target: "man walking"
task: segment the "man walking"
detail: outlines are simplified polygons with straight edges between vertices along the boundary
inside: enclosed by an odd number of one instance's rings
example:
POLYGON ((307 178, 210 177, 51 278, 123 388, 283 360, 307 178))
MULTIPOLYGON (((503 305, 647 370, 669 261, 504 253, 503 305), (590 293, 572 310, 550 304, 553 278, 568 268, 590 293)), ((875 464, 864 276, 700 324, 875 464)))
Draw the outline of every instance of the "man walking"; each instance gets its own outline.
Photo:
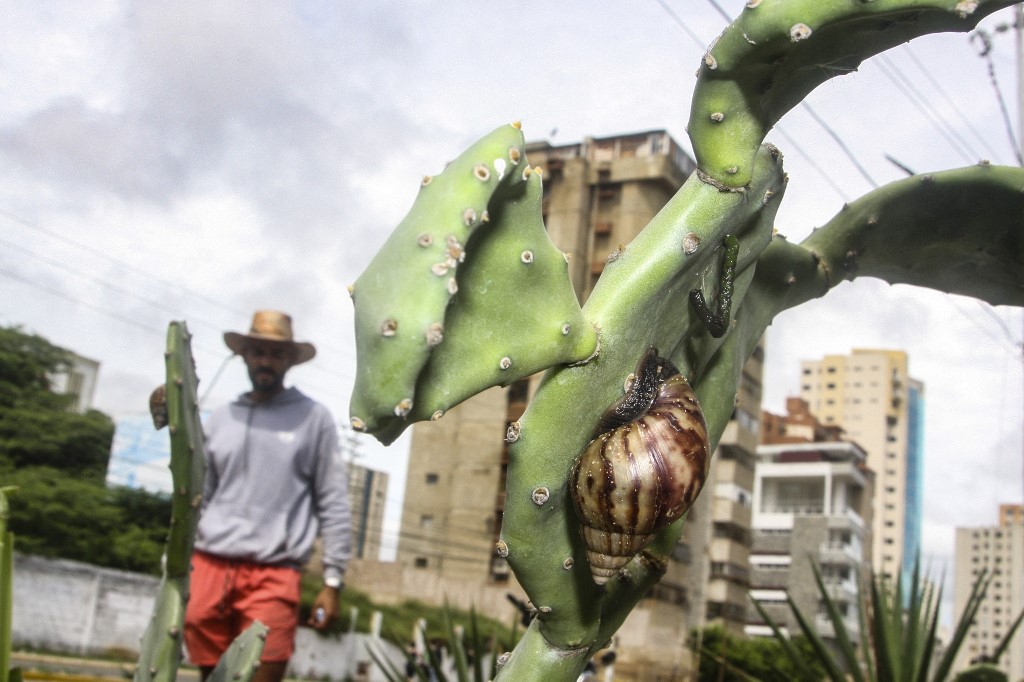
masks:
POLYGON ((338 596, 351 550, 350 517, 346 476, 339 457, 336 427, 327 409, 295 388, 284 388, 285 373, 292 367, 312 359, 316 351, 310 343, 294 341, 290 316, 276 311, 256 311, 248 334, 224 333, 226 346, 244 359, 253 389, 213 413, 205 425, 207 466, 203 505, 196 536, 190 594, 185 619, 185 640, 191 661, 200 667, 204 681, 228 646, 255 619, 270 628, 254 681, 276 682, 282 679, 293 651, 298 615, 300 568, 308 561, 318 531, 323 543, 323 586, 315 600, 309 625, 325 630, 339 613, 338 596))

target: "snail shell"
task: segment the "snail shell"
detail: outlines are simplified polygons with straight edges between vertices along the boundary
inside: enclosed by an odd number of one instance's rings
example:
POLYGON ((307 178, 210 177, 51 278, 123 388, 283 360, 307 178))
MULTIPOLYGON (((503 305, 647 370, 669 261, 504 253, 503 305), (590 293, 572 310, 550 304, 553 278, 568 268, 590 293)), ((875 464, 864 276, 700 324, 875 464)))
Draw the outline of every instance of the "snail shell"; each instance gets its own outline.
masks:
POLYGON ((638 366, 635 380, 622 399, 610 408, 601 419, 599 433, 578 458, 571 473, 570 490, 581 525, 582 534, 594 581, 601 586, 653 540, 658 531, 681 517, 695 501, 706 479, 710 462, 710 448, 705 420, 691 387, 675 367, 652 348, 648 350, 638 366))

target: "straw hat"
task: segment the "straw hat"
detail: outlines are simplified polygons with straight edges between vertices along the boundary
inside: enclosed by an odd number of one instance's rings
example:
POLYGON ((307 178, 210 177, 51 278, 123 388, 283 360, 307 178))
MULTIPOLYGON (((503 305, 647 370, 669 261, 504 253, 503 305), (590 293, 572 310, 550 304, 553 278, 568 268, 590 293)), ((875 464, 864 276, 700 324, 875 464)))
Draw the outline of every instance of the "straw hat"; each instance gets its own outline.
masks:
POLYGON ((286 343, 295 347, 296 351, 295 365, 311 360, 316 355, 316 348, 309 342, 296 342, 293 337, 291 316, 281 312, 266 310, 261 310, 254 313, 249 334, 230 332, 224 333, 224 340, 229 349, 238 355, 242 355, 249 340, 255 340, 286 343))

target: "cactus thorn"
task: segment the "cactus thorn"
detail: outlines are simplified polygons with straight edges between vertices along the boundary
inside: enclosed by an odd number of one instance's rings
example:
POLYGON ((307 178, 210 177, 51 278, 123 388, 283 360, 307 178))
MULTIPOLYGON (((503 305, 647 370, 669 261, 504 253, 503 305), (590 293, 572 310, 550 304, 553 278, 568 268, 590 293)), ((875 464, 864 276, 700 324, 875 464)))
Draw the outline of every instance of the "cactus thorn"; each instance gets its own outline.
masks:
POLYGON ((436 322, 431 324, 426 333, 426 340, 429 347, 437 346, 443 341, 443 326, 440 322, 436 322))
POLYGON ((168 428, 169 432, 172 436, 176 434, 178 429, 176 425, 172 424, 168 426, 168 428))
POLYGON ((718 123, 724 121, 725 117, 724 113, 720 112, 714 112, 709 117, 712 122, 718 123))
POLYGON ((801 23, 797 23, 790 28, 790 37, 793 42, 797 42, 808 38, 812 35, 812 30, 808 25, 801 23))
POLYGON ((700 243, 700 236, 694 232, 689 232, 683 239, 682 247, 685 254, 691 255, 697 251, 700 243))
POLYGON ((979 3, 975 0, 961 0, 954 9, 954 11, 961 19, 965 19, 969 15, 973 14, 978 7, 979 3))
POLYGON ((444 276, 448 272, 450 265, 446 262, 442 262, 433 264, 430 269, 432 274, 436 276, 444 276))
POLYGON ((457 293, 458 289, 458 285, 456 280, 454 277, 450 277, 448 282, 448 286, 447 286, 449 294, 453 296, 457 293))
POLYGON ((383 337, 394 337, 396 334, 398 326, 398 322, 392 318, 388 318, 381 322, 380 327, 380 332, 383 337))
POLYGON ((427 233, 423 233, 417 237, 417 244, 421 247, 425 248, 430 246, 433 242, 433 238, 431 234, 427 233))
POLYGON ((761 4, 761 0, 747 0, 746 4, 746 8, 753 9, 757 7, 761 4))
POLYGON ((521 253, 520 258, 521 262, 525 264, 531 264, 534 259, 534 255, 532 251, 528 250, 525 250, 521 253))
POLYGON ((354 298, 355 289, 354 284, 348 284, 346 288, 348 293, 351 298, 354 298))
POLYGON ((714 70, 717 69, 717 61, 709 50, 704 56, 704 61, 710 70, 714 70))
POLYGON ((473 173, 476 178, 481 181, 485 182, 489 180, 491 175, 489 170, 486 165, 481 164, 477 164, 473 169, 473 173))
POLYGON ((511 357, 505 356, 500 359, 499 365, 502 370, 507 370, 512 366, 512 362, 511 357))
POLYGON ((546 503, 550 496, 550 490, 546 487, 537 487, 532 493, 531 498, 534 504, 538 506, 542 506, 546 503))
POLYGON ((506 435, 506 442, 513 443, 519 439, 521 432, 521 423, 518 421, 513 421, 508 427, 506 435))
POLYGON ((393 412, 396 417, 406 417, 412 409, 413 403, 412 398, 405 398, 398 403, 394 408, 393 412))
POLYGON ((481 214, 480 218, 481 222, 485 223, 489 222, 490 218, 488 210, 485 209, 481 214))
POLYGON ((365 421, 358 417, 354 416, 350 418, 350 424, 353 430, 360 432, 366 431, 366 426, 365 421))
POLYGON ((496 665, 500 667, 505 665, 511 657, 511 652, 504 652, 497 658, 496 665))
POLYGON ((463 221, 466 226, 470 226, 477 221, 477 215, 476 210, 470 207, 465 209, 463 213, 463 221))
POLYGON ((442 410, 436 410, 431 416, 431 421, 436 421, 440 419, 444 416, 444 411, 442 410))
POLYGON ((174 379, 174 381, 175 385, 179 387, 183 386, 184 381, 183 380, 180 376, 174 379))
POLYGON ((517 130, 521 130, 522 126, 521 121, 517 120, 511 123, 512 127, 516 128, 517 130))
POLYGON ((566 323, 562 325, 561 330, 562 335, 568 335, 571 331, 571 325, 568 323, 566 323))
POLYGON ((428 175, 424 175, 421 180, 421 187, 424 187, 428 185, 432 182, 433 178, 432 176, 428 175))
POLYGON ((542 606, 538 608, 538 611, 543 614, 547 614, 552 612, 552 608, 548 606, 542 606))
POLYGON ((519 148, 514 146, 508 148, 508 155, 509 159, 514 165, 518 165, 520 162, 522 157, 521 152, 519 148))
POLYGON ((562 564, 563 569, 567 570, 571 570, 574 565, 574 561, 573 557, 567 557, 562 564))
POLYGON ((495 549, 497 556, 504 558, 509 555, 509 549, 506 542, 503 540, 498 540, 496 544, 495 549))

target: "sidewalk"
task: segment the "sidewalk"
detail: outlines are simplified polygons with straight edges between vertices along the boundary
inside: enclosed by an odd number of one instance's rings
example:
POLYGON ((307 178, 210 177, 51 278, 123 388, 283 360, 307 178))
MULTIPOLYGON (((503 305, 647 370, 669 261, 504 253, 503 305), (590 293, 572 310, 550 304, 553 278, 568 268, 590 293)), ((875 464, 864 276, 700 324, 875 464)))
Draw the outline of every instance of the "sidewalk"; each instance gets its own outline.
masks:
MULTIPOLYGON (((80 658, 15 651, 11 653, 11 665, 22 668, 24 679, 51 682, 123 682, 133 678, 135 663, 80 658)), ((198 681, 198 673, 194 668, 182 666, 178 671, 177 679, 190 682, 198 681)))

